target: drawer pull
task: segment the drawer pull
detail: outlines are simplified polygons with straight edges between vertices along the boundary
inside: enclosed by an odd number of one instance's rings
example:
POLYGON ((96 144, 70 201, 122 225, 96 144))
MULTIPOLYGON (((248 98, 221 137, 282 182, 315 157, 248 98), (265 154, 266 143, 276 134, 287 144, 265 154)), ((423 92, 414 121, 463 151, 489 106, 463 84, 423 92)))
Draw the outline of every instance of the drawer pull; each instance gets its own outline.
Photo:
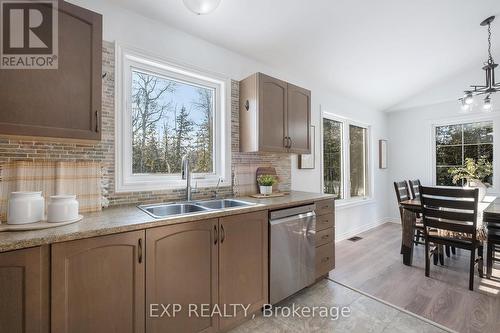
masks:
POLYGON ((329 237, 329 235, 327 234, 325 235, 324 235, 320 238, 323 240, 330 238, 329 237))
POLYGON ((321 262, 324 263, 329 261, 330 259, 330 257, 325 257, 323 258, 322 258, 321 262))

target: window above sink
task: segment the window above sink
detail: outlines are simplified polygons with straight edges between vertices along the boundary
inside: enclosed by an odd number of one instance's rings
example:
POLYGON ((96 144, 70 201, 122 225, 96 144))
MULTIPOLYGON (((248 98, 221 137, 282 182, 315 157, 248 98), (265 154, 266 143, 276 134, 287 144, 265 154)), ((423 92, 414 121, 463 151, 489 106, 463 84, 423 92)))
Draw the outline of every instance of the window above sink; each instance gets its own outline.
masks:
POLYGON ((116 114, 116 166, 115 168, 116 192, 128 192, 154 190, 167 190, 186 187, 185 182, 181 178, 181 159, 184 154, 190 154, 194 184, 203 187, 215 186, 220 177, 225 181, 230 179, 230 98, 230 81, 220 75, 179 64, 156 57, 126 46, 117 45, 116 114))

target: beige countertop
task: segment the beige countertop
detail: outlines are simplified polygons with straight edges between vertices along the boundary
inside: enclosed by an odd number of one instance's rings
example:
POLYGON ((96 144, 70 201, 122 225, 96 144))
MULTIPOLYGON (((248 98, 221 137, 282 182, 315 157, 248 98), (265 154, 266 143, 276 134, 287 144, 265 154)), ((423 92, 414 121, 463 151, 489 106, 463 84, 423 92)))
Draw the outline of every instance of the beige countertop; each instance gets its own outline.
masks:
POLYGON ((155 227, 220 217, 262 210, 273 210, 296 205, 305 204, 324 199, 333 199, 332 195, 316 193, 292 191, 289 195, 281 197, 258 199, 247 197, 237 198, 250 202, 256 203, 256 205, 228 209, 221 211, 208 211, 182 216, 177 216, 159 219, 155 219, 135 206, 118 206, 105 209, 101 212, 85 214, 82 221, 69 225, 33 231, 0 232, 0 252, 37 246, 47 244, 112 234, 155 227))

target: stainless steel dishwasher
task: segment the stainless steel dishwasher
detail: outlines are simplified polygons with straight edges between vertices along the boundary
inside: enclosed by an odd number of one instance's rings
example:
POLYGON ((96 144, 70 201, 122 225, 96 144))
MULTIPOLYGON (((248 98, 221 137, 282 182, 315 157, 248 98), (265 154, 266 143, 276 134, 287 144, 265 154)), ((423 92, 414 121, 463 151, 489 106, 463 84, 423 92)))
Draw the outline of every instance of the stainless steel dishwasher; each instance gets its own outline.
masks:
POLYGON ((273 211, 270 214, 270 303, 275 304, 302 289, 314 283, 315 279, 315 230, 316 216, 314 212, 315 204, 308 205, 273 211))

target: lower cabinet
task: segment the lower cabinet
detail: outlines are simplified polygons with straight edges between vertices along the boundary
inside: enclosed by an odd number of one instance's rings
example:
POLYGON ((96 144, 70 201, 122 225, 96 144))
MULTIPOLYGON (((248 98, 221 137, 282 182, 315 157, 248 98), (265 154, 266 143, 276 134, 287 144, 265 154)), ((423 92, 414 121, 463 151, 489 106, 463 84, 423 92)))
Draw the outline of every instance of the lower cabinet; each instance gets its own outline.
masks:
POLYGON ((48 333, 49 331, 49 259, 49 246, 43 246, 2 253, 0 253, 0 333, 48 333))
POLYGON ((201 311, 202 306, 214 307, 218 301, 218 219, 208 220, 155 228, 146 230, 146 256, 147 260, 146 277, 146 325, 148 333, 173 332, 216 332, 218 325, 218 318, 204 315, 201 311), (168 312, 164 312, 164 307, 168 307, 168 312))
POLYGON ((147 262, 146 278, 147 333, 174 332, 205 332, 226 331, 245 319, 243 309, 240 305, 248 306, 247 314, 257 311, 268 302, 268 212, 264 211, 255 213, 241 214, 223 218, 148 229, 146 233, 147 246, 146 253, 147 262), (174 305, 181 309, 173 317, 174 305), (162 314, 163 306, 170 306, 167 313, 162 314), (216 315, 210 318, 212 310, 216 315), (220 310, 222 317, 216 314, 220 310), (224 318, 224 314, 232 316, 224 318))
POLYGON ((52 245, 51 262, 52 267, 51 286, 51 333, 108 333, 112 332, 127 333, 137 333, 144 332, 145 324, 144 282, 145 258, 143 247, 145 231, 135 231, 125 233, 60 243, 52 245))
MULTIPOLYGON (((219 256, 219 300, 220 306, 232 310, 233 305, 239 305, 250 306, 246 311, 248 315, 262 308, 264 304, 268 303, 268 211, 258 212, 224 217, 219 220, 220 235, 219 256)), ((221 318, 220 323, 220 329, 224 331, 245 320, 245 311, 239 306, 233 309, 237 309, 236 316, 221 318)))

